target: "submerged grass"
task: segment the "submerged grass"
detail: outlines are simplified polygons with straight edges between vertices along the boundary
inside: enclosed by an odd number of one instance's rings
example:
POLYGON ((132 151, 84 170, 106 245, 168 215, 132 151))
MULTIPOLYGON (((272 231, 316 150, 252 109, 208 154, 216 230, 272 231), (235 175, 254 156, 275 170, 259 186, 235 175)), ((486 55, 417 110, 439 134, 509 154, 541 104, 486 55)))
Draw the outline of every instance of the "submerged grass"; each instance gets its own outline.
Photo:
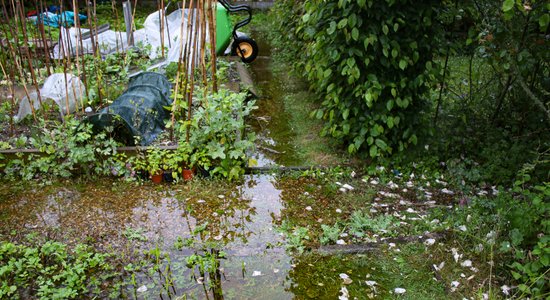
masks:
MULTIPOLYGON (((334 166, 349 163, 351 159, 341 146, 329 137, 323 137, 319 135, 323 124, 320 120, 310 117, 310 113, 317 108, 318 102, 303 80, 287 71, 291 69, 290 62, 282 58, 284 54, 279 52, 277 45, 272 45, 273 41, 270 36, 270 17, 267 13, 256 11, 253 16, 252 22, 249 26, 255 38, 266 43, 260 43, 260 54, 270 57, 269 67, 273 74, 271 91, 282 106, 278 111, 283 115, 279 116, 271 115, 271 118, 282 118, 292 135, 290 142, 298 159, 304 165, 313 165, 334 166)), ((250 68, 254 69, 254 62, 250 68)))

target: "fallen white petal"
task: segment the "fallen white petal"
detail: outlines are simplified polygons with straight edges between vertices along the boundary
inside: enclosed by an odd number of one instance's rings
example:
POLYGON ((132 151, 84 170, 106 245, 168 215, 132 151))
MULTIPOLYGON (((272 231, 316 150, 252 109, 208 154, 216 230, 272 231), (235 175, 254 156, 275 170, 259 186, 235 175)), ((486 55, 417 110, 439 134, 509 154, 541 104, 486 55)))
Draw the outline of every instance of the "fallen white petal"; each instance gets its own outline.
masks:
POLYGON ((146 285, 141 285, 143 286, 140 286, 137 290, 138 293, 142 293, 147 291, 148 289, 146 285))
POLYGON ((454 195, 454 192, 446 188, 445 188, 441 190, 442 193, 450 195, 454 195))
POLYGON ((501 288, 502 292, 506 295, 509 295, 511 288, 509 286, 505 285, 501 286, 501 288))
POLYGON ((347 189, 351 191, 352 190, 354 190, 354 186, 353 188, 352 186, 348 184, 344 184, 343 187, 343 188, 347 189))
POLYGON ((406 291, 406 289, 402 288, 395 288, 394 291, 395 294, 404 294, 406 291))
POLYGON ((463 267, 472 267, 472 261, 470 260, 466 260, 462 262, 461 265, 463 267))
POLYGON ((434 244, 435 244, 435 242, 436 240, 432 238, 425 240, 424 243, 425 245, 430 246, 434 244))
POLYGON ((262 276, 262 275, 261 271, 253 271, 252 277, 262 276))
POLYGON ((445 262, 444 261, 440 263, 439 266, 437 266, 434 264, 433 266, 436 271, 440 271, 445 265, 445 262))
POLYGON ((341 294, 342 292, 342 295, 339 295, 338 299, 341 300, 348 300, 349 298, 349 293, 346 287, 342 287, 340 291, 341 294))

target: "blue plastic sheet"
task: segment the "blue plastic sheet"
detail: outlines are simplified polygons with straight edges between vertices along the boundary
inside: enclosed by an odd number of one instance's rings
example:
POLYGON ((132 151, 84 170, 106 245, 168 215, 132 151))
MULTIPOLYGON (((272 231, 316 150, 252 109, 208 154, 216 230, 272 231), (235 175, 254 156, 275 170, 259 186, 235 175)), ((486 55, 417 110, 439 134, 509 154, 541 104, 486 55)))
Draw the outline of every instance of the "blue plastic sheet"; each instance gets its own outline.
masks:
MULTIPOLYGON (((56 14, 49 12, 44 13, 32 18, 35 23, 42 23, 46 26, 54 27, 57 28, 61 26, 66 27, 70 27, 74 26, 74 18, 75 14, 71 11, 65 11, 60 14, 56 14)), ((85 21, 87 18, 87 16, 79 14, 78 17, 80 21, 85 21)))

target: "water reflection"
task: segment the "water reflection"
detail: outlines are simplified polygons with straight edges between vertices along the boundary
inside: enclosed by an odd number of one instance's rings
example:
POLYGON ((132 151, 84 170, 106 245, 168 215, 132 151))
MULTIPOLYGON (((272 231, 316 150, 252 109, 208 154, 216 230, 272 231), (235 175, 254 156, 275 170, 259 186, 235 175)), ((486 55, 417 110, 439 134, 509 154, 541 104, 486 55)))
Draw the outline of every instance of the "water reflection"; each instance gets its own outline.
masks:
POLYGON ((42 236, 71 244, 86 242, 103 251, 117 253, 134 264, 127 267, 122 276, 127 282, 124 294, 138 298, 180 296, 215 299, 260 298, 269 293, 273 299, 290 298, 284 290, 284 277, 290 266, 290 259, 282 247, 282 238, 273 228, 273 222, 279 218, 283 206, 280 199, 281 191, 275 187, 275 178, 267 175, 248 176, 242 185, 227 184, 222 182, 197 180, 183 185, 143 186, 105 181, 79 186, 50 187, 39 191, 17 192, 0 186, 0 212, 0 234, 4 239, 21 240, 27 233, 37 233, 42 236))

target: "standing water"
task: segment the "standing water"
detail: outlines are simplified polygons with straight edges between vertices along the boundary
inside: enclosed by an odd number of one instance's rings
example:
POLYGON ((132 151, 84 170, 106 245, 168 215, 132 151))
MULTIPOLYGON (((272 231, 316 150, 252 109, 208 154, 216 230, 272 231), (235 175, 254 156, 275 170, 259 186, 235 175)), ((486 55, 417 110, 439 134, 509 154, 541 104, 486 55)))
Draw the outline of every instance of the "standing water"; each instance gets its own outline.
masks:
POLYGON ((259 56, 249 67, 255 87, 258 93, 258 98, 256 104, 259 108, 254 111, 250 123, 257 135, 258 140, 257 144, 259 151, 257 160, 259 166, 275 165, 294 166, 300 166, 304 162, 298 157, 296 149, 293 143, 294 133, 288 121, 288 115, 285 111, 284 99, 285 95, 285 78, 273 73, 271 62, 271 47, 267 41, 259 34, 252 34, 259 45, 259 56))

